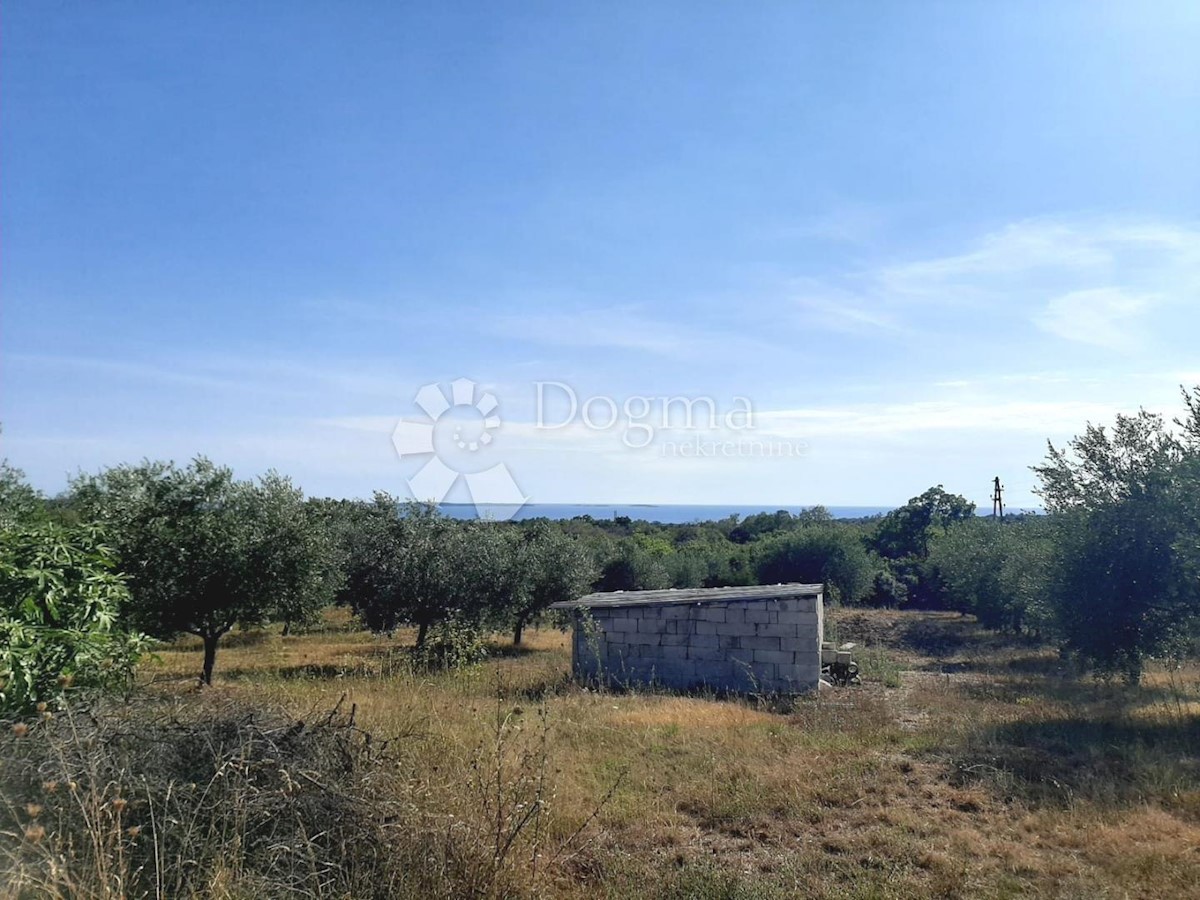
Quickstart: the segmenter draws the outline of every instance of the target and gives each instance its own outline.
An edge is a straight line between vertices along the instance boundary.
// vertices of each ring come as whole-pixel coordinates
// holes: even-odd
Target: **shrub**
[[[1146,657],[1183,654],[1200,611],[1200,389],[1184,393],[1185,415],[1173,430],[1161,416],[1141,410],[1134,416],[1118,415],[1112,430],[1091,424],[1063,450],[1050,446],[1046,463],[1033,468],[1042,481],[1040,490],[1055,525],[1055,562],[1050,583],[1057,627],[1068,650],[1103,672],[1138,681]]]
[[[491,898],[545,895],[539,888],[581,849],[585,832],[620,785],[619,775],[584,820],[565,828],[551,819],[556,787],[547,707],[526,711],[504,699],[508,691],[498,683],[494,715],[463,769],[448,776],[413,769],[408,752],[421,736],[413,729],[382,743],[358,728],[343,703],[306,723],[270,707],[201,694],[188,704],[142,696],[136,705],[103,702],[86,711],[69,709],[33,724],[0,722],[0,896],[230,898]]]
[[[851,530],[833,525],[814,525],[762,539],[755,544],[759,584],[795,582],[825,583],[829,590],[830,600],[852,602],[862,599],[871,584],[873,565],[860,540]]]
[[[116,559],[95,528],[69,529],[46,522],[23,526],[15,525],[0,531],[0,712],[27,713],[38,704],[55,700],[69,687],[80,689],[111,687],[128,679],[145,642],[139,635],[126,633],[118,624],[119,608],[130,598],[124,580],[114,571]]]
[[[1039,631],[1048,621],[1049,569],[1053,550],[1046,523],[1035,518],[1005,523],[984,519],[968,523],[935,538],[930,558],[931,565],[936,566],[942,580],[946,603],[949,608],[975,614],[984,627],[1019,633],[1026,630]]]
[[[876,571],[872,580],[872,585],[867,596],[867,603],[873,606],[889,608],[898,608],[904,606],[908,599],[908,590],[904,582],[898,579],[887,567]]]
[[[671,576],[663,556],[655,554],[631,541],[622,541],[616,555],[605,563],[595,587],[600,591],[623,591],[664,589],[671,587]]]
[[[310,725],[272,711],[231,703],[203,704],[185,711],[148,700],[135,709],[110,704],[41,721],[28,730],[6,728],[0,735],[0,789],[9,803],[0,810],[0,864],[13,895],[122,897],[127,896],[200,897],[216,893],[269,897],[389,897],[399,877],[385,823],[393,810],[381,799],[386,749],[354,726],[353,718],[337,709]]]
[[[413,659],[417,668],[429,670],[461,668],[481,663],[489,656],[483,629],[477,623],[458,618],[452,618],[437,622],[431,628],[425,641],[413,648]]]

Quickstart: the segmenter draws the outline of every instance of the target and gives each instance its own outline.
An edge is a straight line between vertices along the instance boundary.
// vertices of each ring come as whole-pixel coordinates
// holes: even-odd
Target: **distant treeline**
[[[454,664],[477,657],[484,635],[504,628],[519,644],[524,627],[542,620],[550,604],[589,592],[822,581],[832,602],[973,612],[986,627],[1056,638],[1066,654],[1098,670],[1136,680],[1147,657],[1190,653],[1200,610],[1200,392],[1199,388],[1184,393],[1184,415],[1172,423],[1148,412],[1119,417],[1111,429],[1093,426],[1036,467],[1048,515],[1008,516],[1003,522],[975,515],[975,505],[937,485],[882,517],[837,521],[822,507],[687,524],[650,523],[625,517],[466,522],[381,493],[372,502],[307,498],[285,477],[272,473],[254,481],[236,480],[230,470],[200,458],[186,466],[150,462],[78,477],[64,495],[48,500],[26,484],[19,470],[0,464],[0,651],[0,706],[24,708],[72,685],[107,683],[130,667],[146,636],[166,640],[182,633],[196,634],[205,646],[202,679],[211,680],[220,638],[232,629],[282,621],[285,630],[309,624],[331,602],[351,607],[367,629],[384,633],[406,625],[417,629],[417,656],[431,664]]]

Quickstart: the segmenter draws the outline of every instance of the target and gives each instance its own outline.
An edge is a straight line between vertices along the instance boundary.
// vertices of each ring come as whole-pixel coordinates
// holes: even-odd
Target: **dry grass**
[[[359,632],[338,612],[316,632],[284,638],[275,633],[237,636],[218,655],[216,685],[204,694],[269,701],[308,719],[345,695],[361,726],[382,739],[397,738],[400,802],[419,810],[424,820],[484,846],[490,840],[472,774],[499,764],[512,807],[537,788],[537,832],[506,863],[506,878],[487,882],[493,895],[565,897],[1155,897],[1196,895],[1200,881],[1200,670],[1153,671],[1139,689],[1100,684],[1061,670],[1056,654],[1034,642],[993,637],[958,615],[834,610],[831,616],[839,640],[857,640],[875,660],[862,687],[832,691],[783,714],[752,702],[650,693],[595,693],[570,684],[567,636],[553,631],[531,631],[521,651],[497,641],[493,660],[472,670],[423,675],[405,664],[408,634],[384,641]],[[185,698],[197,695],[198,651],[185,643],[162,651],[143,671],[152,690]],[[529,782],[531,768],[544,764],[541,783]],[[498,720],[507,743],[497,748]]]

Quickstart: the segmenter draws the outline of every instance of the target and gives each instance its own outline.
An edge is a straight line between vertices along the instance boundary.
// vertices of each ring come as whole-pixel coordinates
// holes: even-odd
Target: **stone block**
[[[578,625],[572,635],[572,670],[581,678],[603,677],[624,685],[654,683],[676,690],[705,684],[713,689],[752,692],[800,692],[812,689],[819,679],[824,605],[815,598],[789,598],[780,600],[759,600],[620,608],[595,611],[596,630]]]
[[[743,622],[748,611],[742,607],[729,605],[723,607],[726,622]]]
[[[698,667],[698,662],[684,658],[666,659],[660,661],[655,669],[665,675],[683,676],[689,678],[695,677]]]
[[[756,664],[748,668],[735,667],[732,671],[730,680],[732,689],[747,692],[769,692],[775,690],[776,680],[775,667],[771,664]]]
[[[764,649],[755,649],[753,653],[754,663],[765,663],[790,665],[794,665],[794,653],[787,651]]]
[[[743,647],[750,650],[768,650],[779,651],[781,647],[780,637],[774,636],[760,635],[743,638],[742,643]]]
[[[777,666],[777,677],[784,680],[794,682],[808,682],[817,680],[820,674],[819,670],[811,666],[799,665],[790,665],[782,664]]]
[[[760,624],[755,624],[755,635],[762,637],[773,637],[777,638],[786,637],[790,639],[794,637],[794,633],[787,627],[781,626],[777,623]]]
[[[735,651],[727,654],[725,660],[729,665],[732,672],[739,673],[743,673],[753,671],[754,666],[753,651]]]
[[[655,618],[643,618],[638,621],[638,633],[659,634],[663,633],[665,623]]]
[[[715,623],[708,624],[717,624],[717,633],[723,636],[754,636],[757,632],[757,627],[755,624],[738,621],[736,622],[727,622],[722,625]]]
[[[694,665],[697,676],[703,678],[707,684],[719,686],[723,680],[727,680],[731,672],[731,663],[723,658],[716,660],[696,661]]]
[[[816,629],[819,623],[817,614],[813,612],[793,611],[795,612],[780,612],[778,620],[780,625],[801,625],[810,627]]]

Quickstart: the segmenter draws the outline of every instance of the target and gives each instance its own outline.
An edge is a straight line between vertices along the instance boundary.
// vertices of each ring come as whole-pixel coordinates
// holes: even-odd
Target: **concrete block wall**
[[[751,693],[801,693],[817,689],[820,673],[820,649],[825,623],[820,595],[767,599],[748,599],[691,603],[668,603],[592,608],[580,616],[573,635],[573,666],[576,677],[621,685],[652,684],[683,690],[701,687]]]

